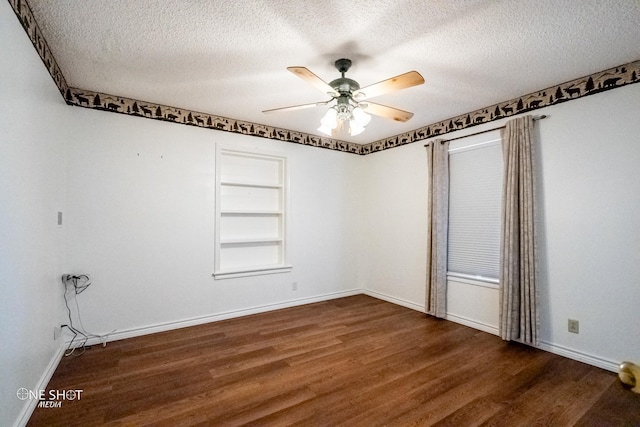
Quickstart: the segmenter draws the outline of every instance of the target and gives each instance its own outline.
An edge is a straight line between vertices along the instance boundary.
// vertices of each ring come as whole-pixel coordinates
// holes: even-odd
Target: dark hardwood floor
[[[64,357],[49,384],[51,390],[82,390],[80,400],[63,401],[61,408],[37,408],[28,424],[34,426],[158,425],[175,426],[198,425],[208,426],[259,425],[349,426],[406,425],[468,426],[472,425],[511,426],[640,426],[640,396],[624,389],[614,373],[525,346],[504,342],[498,337],[446,321],[433,319],[421,313],[362,295],[344,298],[129,339],[93,347],[79,357]]]

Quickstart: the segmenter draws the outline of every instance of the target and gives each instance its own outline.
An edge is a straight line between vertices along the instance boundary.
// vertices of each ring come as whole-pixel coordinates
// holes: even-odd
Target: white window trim
[[[494,289],[499,289],[499,279],[480,276],[469,275],[463,273],[447,272],[447,280],[463,283],[471,285],[476,286]]]

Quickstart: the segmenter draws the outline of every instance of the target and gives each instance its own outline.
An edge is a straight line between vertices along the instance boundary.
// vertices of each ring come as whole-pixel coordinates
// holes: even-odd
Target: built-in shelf
[[[216,246],[214,272],[213,276],[217,279],[263,274],[270,274],[290,271],[292,267],[287,264],[287,250],[288,170],[287,159],[285,155],[259,152],[249,152],[218,144],[216,156]]]

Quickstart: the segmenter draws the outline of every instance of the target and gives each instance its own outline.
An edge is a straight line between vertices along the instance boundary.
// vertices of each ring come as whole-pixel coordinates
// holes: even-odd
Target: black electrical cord
[[[69,344],[65,352],[65,356],[70,356],[75,353],[78,348],[82,348],[81,352],[75,354],[78,356],[84,353],[87,348],[86,344],[89,338],[85,333],[73,326],[72,314],[69,305],[67,294],[68,289],[72,286],[76,295],[84,291],[90,285],[88,276],[84,275],[77,276],[63,275],[62,277],[62,281],[65,286],[64,293],[64,299],[68,314],[69,321],[69,325],[61,325],[71,331],[74,335]],[[79,335],[81,338],[81,344],[75,346],[74,344]],[[81,283],[78,285],[78,280]]]
[[[70,275],[63,275],[62,279],[66,286],[70,284],[70,282],[73,286],[76,295],[81,293],[88,288],[91,284],[89,281],[89,276],[85,275],[72,276]]]
[[[69,356],[75,353],[77,357],[85,352],[91,346],[86,346],[90,337],[101,339],[103,347],[106,346],[106,340],[108,336],[112,334],[116,330],[104,335],[99,335],[88,332],[82,323],[80,312],[80,307],[78,303],[77,295],[81,293],[91,285],[90,280],[88,275],[79,275],[75,276],[67,274],[63,275],[61,279],[64,285],[64,298],[69,320],[69,324],[60,326],[67,329],[74,335],[65,352],[65,356]],[[77,317],[79,324],[79,328],[73,325],[72,315],[67,296],[67,291],[72,288],[76,296],[75,301],[77,312]],[[80,337],[80,344],[74,344],[79,337]],[[82,348],[82,352],[76,353],[77,348]]]

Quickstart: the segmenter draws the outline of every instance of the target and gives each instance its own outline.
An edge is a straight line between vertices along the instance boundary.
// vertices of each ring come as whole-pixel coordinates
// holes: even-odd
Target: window
[[[288,164],[286,156],[271,154],[245,151],[218,145],[216,155],[216,170],[215,255],[214,278],[225,278],[286,272],[292,269],[287,263]]]
[[[451,143],[449,150],[450,191],[449,196],[448,275],[459,278],[497,284],[499,276],[502,186],[503,176],[503,164],[500,133],[496,131],[472,136]]]

